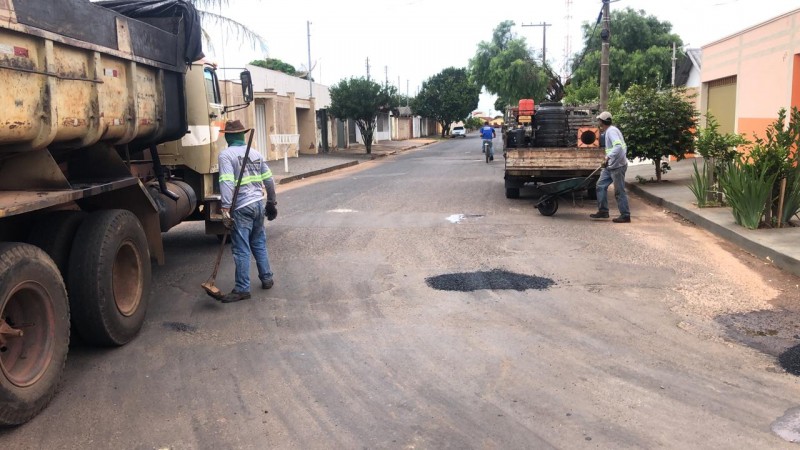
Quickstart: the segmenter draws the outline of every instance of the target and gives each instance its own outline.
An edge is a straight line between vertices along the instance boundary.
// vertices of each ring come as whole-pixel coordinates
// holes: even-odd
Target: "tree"
[[[671,85],[671,63],[673,42],[679,49],[683,44],[679,36],[671,32],[672,26],[670,22],[658,20],[655,16],[647,15],[645,11],[627,8],[612,12],[609,63],[609,79],[610,87],[619,89],[624,93],[634,84],[655,87]],[[572,102],[576,99],[585,100],[599,97],[599,84],[601,49],[601,41],[594,24],[583,23],[584,43],[583,57],[574,62],[573,71],[567,90],[567,96]]]
[[[204,24],[214,27],[220,26],[224,28],[231,34],[238,38],[243,38],[243,41],[251,44],[255,48],[260,48],[265,54],[267,48],[265,39],[257,32],[237,21],[218,13],[211,12],[212,8],[222,11],[223,8],[229,6],[229,0],[188,0],[197,9],[201,19]],[[212,38],[204,26],[203,33],[205,44],[212,48]]]
[[[283,61],[279,59],[269,58],[261,60],[255,60],[250,62],[250,64],[255,66],[278,71],[294,76],[298,76],[298,73],[294,66]]]
[[[661,175],[670,169],[668,161],[662,161],[663,157],[675,156],[678,160],[683,159],[686,152],[694,148],[694,132],[698,113],[696,111],[690,97],[683,88],[675,88],[660,90],[647,86],[633,85],[628,90],[615,119],[623,133],[628,151],[628,158],[632,160],[636,158],[651,160],[655,166],[656,180],[661,182]]]
[[[473,130],[481,128],[483,126],[483,122],[480,118],[476,117],[468,117],[464,122],[464,124],[467,129],[471,129]]]
[[[446,136],[449,132],[449,127],[452,122],[463,120],[478,106],[480,88],[470,80],[466,68],[455,68],[451,67],[445,69],[422,83],[422,87],[414,102],[414,110],[420,115],[435,119],[442,127],[442,137]]]
[[[398,107],[398,98],[395,87],[387,85],[381,85],[367,78],[359,77],[340,81],[330,88],[331,104],[328,111],[336,118],[354,120],[360,131],[366,148],[366,153],[370,155],[376,122],[376,116],[380,113],[386,113]]]
[[[515,25],[513,21],[503,21],[493,31],[492,41],[479,43],[475,56],[470,60],[469,67],[471,77],[475,83],[486,88],[488,92],[502,98],[506,104],[513,104],[524,98],[532,98],[538,101],[546,99],[559,101],[564,92],[558,77],[553,74],[549,67],[543,67],[540,61],[533,55],[524,38],[519,37],[510,30]]]

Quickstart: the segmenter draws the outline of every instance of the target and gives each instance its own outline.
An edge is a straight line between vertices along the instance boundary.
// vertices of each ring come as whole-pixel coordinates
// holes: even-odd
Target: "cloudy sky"
[[[268,56],[286,61],[299,69],[308,66],[307,21],[311,21],[311,57],[315,80],[329,86],[344,78],[366,75],[368,57],[371,78],[397,85],[401,92],[413,95],[424,80],[449,66],[466,67],[480,41],[490,40],[493,29],[503,20],[515,20],[517,34],[525,37],[532,48],[540,53],[542,46],[542,27],[523,27],[522,24],[551,23],[547,30],[547,60],[556,68],[563,67],[565,45],[569,34],[573,54],[582,49],[581,23],[595,21],[602,5],[601,0],[572,0],[568,14],[565,0],[505,0],[501,2],[484,2],[478,7],[468,8],[471,2],[424,0],[341,0],[337,2],[300,0],[281,2],[269,2],[262,0],[234,0],[222,13],[256,30],[266,39]],[[612,9],[629,7],[643,10],[673,24],[673,30],[691,47],[699,47],[736,32],[800,7],[798,0],[617,0],[610,5]],[[218,37],[213,57],[223,66],[235,67],[263,57],[262,51],[240,43],[241,39],[221,29],[208,30]],[[482,95],[480,109],[490,113],[492,102],[490,96]]]

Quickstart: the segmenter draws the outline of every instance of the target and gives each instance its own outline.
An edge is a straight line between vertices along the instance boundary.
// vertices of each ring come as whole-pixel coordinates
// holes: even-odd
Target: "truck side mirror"
[[[240,79],[242,87],[242,91],[244,102],[248,103],[252,102],[254,97],[253,90],[253,86],[252,82],[251,73],[247,70],[240,73]]]

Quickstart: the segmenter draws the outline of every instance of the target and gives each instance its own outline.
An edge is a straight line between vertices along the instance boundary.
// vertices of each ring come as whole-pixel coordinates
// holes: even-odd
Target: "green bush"
[[[728,203],[731,207],[736,223],[749,229],[757,229],[760,224],[765,213],[765,207],[771,200],[772,191],[777,174],[771,173],[763,166],[758,166],[742,157],[727,164],[724,171],[720,175],[720,184]]]
[[[704,160],[702,168],[702,173],[698,168],[697,161],[693,161],[694,173],[692,176],[692,181],[689,187],[696,199],[698,207],[702,208],[708,206],[709,180],[707,165]]]

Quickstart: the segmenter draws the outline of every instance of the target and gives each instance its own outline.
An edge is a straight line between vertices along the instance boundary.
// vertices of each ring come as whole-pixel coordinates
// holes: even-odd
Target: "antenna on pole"
[[[366,77],[368,81],[370,78],[370,68],[369,57],[367,57],[366,60]]]
[[[309,82],[309,99],[313,98],[313,83],[311,75],[311,56],[310,37],[311,39],[310,28],[311,22],[307,20],[308,49],[308,67],[307,78]]]
[[[562,82],[566,82],[566,78],[570,72],[570,65],[572,53],[571,44],[571,23],[572,19],[571,10],[573,0],[565,0],[565,24],[567,32],[566,31],[564,46],[564,52],[563,56],[564,60],[562,71]]]

